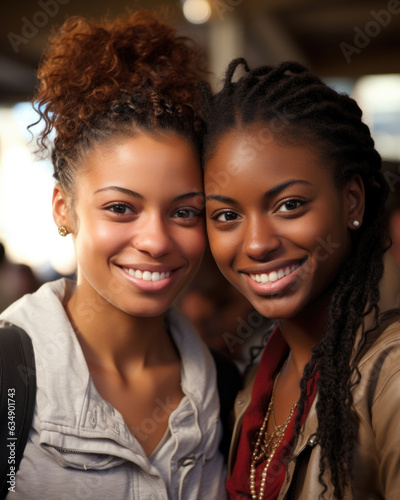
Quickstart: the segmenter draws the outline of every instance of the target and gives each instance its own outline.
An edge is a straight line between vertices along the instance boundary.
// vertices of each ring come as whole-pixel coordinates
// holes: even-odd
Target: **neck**
[[[330,296],[325,295],[316,301],[294,318],[279,320],[279,325],[283,335],[290,348],[290,356],[288,362],[291,366],[298,374],[302,375],[305,365],[311,360],[312,354],[312,349],[320,342],[326,323]]]
[[[149,317],[142,317],[132,316],[114,307],[106,301],[95,304],[89,304],[83,300],[76,291],[66,305],[66,311],[76,334],[89,368],[101,369],[123,373],[137,369],[141,369],[177,360],[178,354],[176,349],[165,328],[163,316]]]

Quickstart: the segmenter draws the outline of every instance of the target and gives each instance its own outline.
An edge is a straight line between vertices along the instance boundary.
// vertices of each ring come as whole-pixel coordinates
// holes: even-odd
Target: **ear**
[[[344,194],[347,206],[347,224],[349,229],[354,230],[358,229],[361,225],[363,220],[365,205],[365,194],[364,185],[360,175],[356,174],[346,185],[344,189]]]
[[[72,228],[71,219],[68,209],[68,199],[61,187],[60,184],[57,183],[53,190],[52,205],[53,218],[58,228],[63,226],[67,229],[68,233],[72,232]]]

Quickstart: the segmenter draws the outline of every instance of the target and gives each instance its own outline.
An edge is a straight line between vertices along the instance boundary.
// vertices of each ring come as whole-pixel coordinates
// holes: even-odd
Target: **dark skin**
[[[356,175],[341,190],[334,184],[332,171],[315,151],[315,146],[290,146],[272,141],[260,150],[251,147],[251,138],[267,128],[268,124],[260,123],[229,132],[221,138],[212,157],[207,163],[205,170],[205,185],[208,234],[212,253],[224,276],[245,295],[260,314],[279,321],[280,328],[290,349],[290,354],[276,384],[274,410],[277,425],[283,423],[300,395],[299,383],[305,366],[310,359],[312,349],[320,340],[326,319],[332,284],[351,247],[351,231],[355,230],[353,220],[361,222],[364,210],[364,193],[362,180]],[[218,184],[215,179],[224,179]],[[270,420],[268,430],[272,431]]]
[[[192,278],[200,264],[205,244],[205,234],[201,205],[203,201],[201,171],[197,155],[192,145],[174,134],[161,135],[156,139],[143,134],[132,137],[116,137],[108,144],[95,146],[77,175],[74,208],[70,210],[70,199],[58,184],[55,188],[53,198],[53,215],[57,225],[66,227],[73,237],[78,267],[76,288],[65,306],[83,353],[91,376],[99,394],[121,413],[127,425],[142,446],[146,455],[151,455],[168,428],[168,417],[178,406],[183,397],[181,386],[181,360],[176,347],[164,324],[164,313],[182,289]]]
[[[328,303],[330,298],[330,293],[315,302],[313,309],[311,306],[306,315],[305,321],[297,330],[294,325],[288,324],[283,320],[279,321],[280,328],[290,348],[287,363],[283,366],[276,384],[274,400],[274,409],[276,424],[281,424],[285,421],[292,407],[298,400],[300,396],[300,383],[305,365],[310,361],[312,349],[319,340],[323,330],[326,319]],[[313,340],[310,336],[302,334],[305,331],[312,331],[318,332]],[[269,420],[267,430],[270,435],[274,430],[272,421]],[[289,330],[289,341],[287,333]]]

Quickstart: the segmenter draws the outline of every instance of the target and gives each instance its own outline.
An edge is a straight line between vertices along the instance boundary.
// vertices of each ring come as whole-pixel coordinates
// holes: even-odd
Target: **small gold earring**
[[[60,236],[64,237],[68,235],[69,234],[67,229],[65,228],[67,227],[61,226],[58,229],[58,231],[60,235]]]

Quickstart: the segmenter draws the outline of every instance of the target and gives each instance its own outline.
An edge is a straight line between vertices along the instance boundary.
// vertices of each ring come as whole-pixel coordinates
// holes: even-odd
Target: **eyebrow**
[[[238,203],[234,199],[226,196],[220,195],[210,195],[206,197],[207,202],[209,200],[214,200],[222,202],[223,203],[234,204]]]
[[[140,194],[134,191],[124,188],[117,186],[108,186],[103,188],[96,190],[94,194],[110,190],[115,190],[123,193],[129,196],[131,196],[137,198],[144,201],[144,197]]]
[[[204,200],[204,193],[200,192],[189,192],[191,193],[187,193],[180,195],[176,196],[173,200],[173,202],[180,201],[184,199],[191,198],[198,196],[201,196]]]
[[[311,185],[311,183],[307,181],[303,180],[299,180],[293,179],[272,188],[266,192],[264,196],[268,198],[279,193],[289,187],[295,184],[298,184]]]
[[[311,183],[307,181],[303,180],[290,180],[286,182],[278,185],[274,187],[267,191],[264,195],[265,198],[269,198],[279,193],[289,187],[295,184],[311,185]],[[209,195],[205,200],[214,200],[219,201],[223,203],[233,204],[237,204],[237,201],[234,199],[226,196],[220,195]]]
[[[109,186],[96,190],[94,194],[110,190],[114,190],[139,199],[143,201],[145,199],[144,196],[137,192],[122,187],[116,186]],[[184,199],[191,198],[198,196],[204,198],[204,194],[201,192],[191,192],[176,196],[172,201],[174,202],[179,201]]]

